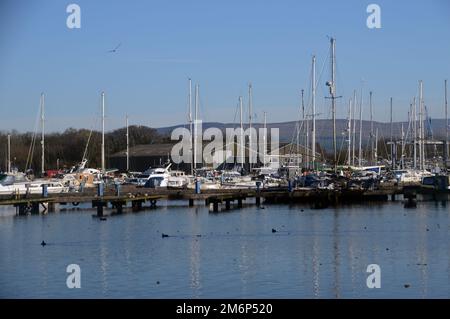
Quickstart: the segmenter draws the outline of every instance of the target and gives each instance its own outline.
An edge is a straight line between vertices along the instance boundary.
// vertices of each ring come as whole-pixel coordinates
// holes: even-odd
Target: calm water
[[[264,210],[248,205],[242,209],[218,214],[210,213],[206,207],[186,208],[184,203],[160,203],[158,209],[109,217],[105,222],[91,216],[94,212],[90,209],[59,211],[47,215],[16,217],[10,208],[0,207],[0,297],[63,298],[101,298],[105,297],[130,298],[379,298],[450,298],[450,209],[441,203],[420,203],[416,209],[404,209],[401,202],[313,210],[305,206],[266,206]],[[366,269],[369,264],[378,264],[381,268],[381,289],[368,289],[366,285],[367,274]],[[78,264],[81,268],[81,289],[68,289],[66,267],[70,264]],[[43,239],[49,244],[44,248],[40,244]],[[173,235],[163,239],[161,233]],[[278,233],[272,233],[272,228],[278,229]]]

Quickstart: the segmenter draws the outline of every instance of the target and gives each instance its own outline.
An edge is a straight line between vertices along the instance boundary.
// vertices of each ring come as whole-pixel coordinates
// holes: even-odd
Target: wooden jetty
[[[41,208],[50,212],[54,211],[56,204],[65,204],[70,203],[77,207],[80,203],[91,203],[93,208],[97,209],[97,216],[102,217],[105,209],[108,205],[118,213],[122,213],[124,207],[130,204],[133,211],[139,211],[143,208],[145,203],[150,203],[150,207],[156,207],[157,201],[162,200],[184,200],[188,202],[189,207],[194,206],[195,202],[202,201],[214,212],[230,210],[232,205],[236,208],[242,208],[245,200],[252,199],[251,204],[261,205],[262,201],[268,204],[293,203],[309,203],[314,208],[321,208],[342,203],[377,201],[395,200],[395,196],[403,194],[403,190],[400,186],[374,190],[340,190],[318,189],[292,189],[284,187],[271,189],[231,189],[207,190],[197,193],[193,190],[185,189],[157,189],[139,188],[127,185],[119,188],[95,189],[86,189],[81,193],[77,192],[71,193],[51,194],[12,196],[0,196],[0,205],[8,205],[16,207],[20,215],[31,213],[36,214],[40,212]]]

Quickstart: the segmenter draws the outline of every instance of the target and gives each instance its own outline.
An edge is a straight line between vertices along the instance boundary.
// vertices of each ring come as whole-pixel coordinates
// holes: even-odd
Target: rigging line
[[[32,136],[31,144],[29,150],[25,167],[25,171],[31,167],[34,154],[35,141],[36,141],[38,126],[40,115],[41,109],[40,111],[41,105],[40,103],[40,107],[38,109],[35,122],[34,131],[33,135]]]
[[[96,126],[99,119],[98,118],[100,113],[97,111],[94,116],[90,131],[88,138],[83,155],[82,160],[82,161],[86,159],[87,159],[88,151],[88,149],[93,132],[93,131]]]
[[[341,161],[340,160],[340,157],[342,153],[343,148],[345,139],[346,138],[345,135],[343,135],[341,140],[341,144],[338,155],[337,162]]]
[[[39,118],[39,109],[38,111],[35,123],[34,130],[31,141],[30,147],[28,151],[28,154],[26,163],[25,168],[25,172],[29,167],[28,168],[29,163],[31,167],[31,165],[32,151],[34,147],[35,138],[37,130],[37,125]]]

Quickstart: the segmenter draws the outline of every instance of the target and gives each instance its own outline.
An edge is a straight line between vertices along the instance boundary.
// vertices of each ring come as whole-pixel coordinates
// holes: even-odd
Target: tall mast
[[[374,128],[373,115],[372,96],[372,91],[370,91],[369,96],[370,114],[370,153],[372,165],[375,160],[374,159]]]
[[[296,162],[298,166],[300,162],[300,157],[299,155],[300,151],[299,147],[300,141],[300,132],[302,127],[303,129],[305,122],[305,117],[304,100],[303,95],[304,97],[304,91],[302,88],[301,93],[301,111],[302,109],[301,122],[303,124],[300,124],[300,119],[298,123],[297,122],[297,127],[296,146],[296,151],[297,149],[296,156]],[[305,141],[305,151],[306,149],[306,143]],[[302,162],[306,162],[304,161],[302,160]]]
[[[414,97],[413,102],[413,136],[413,163],[414,169],[417,169],[417,118],[416,101],[416,97]]]
[[[352,144],[352,166],[355,166],[355,156],[356,136],[356,119],[357,99],[357,94],[356,90],[354,90],[353,103],[352,115],[353,121]]]
[[[266,140],[267,132],[267,125],[266,112],[264,112],[264,132],[263,137],[264,147],[262,151],[263,151],[263,164],[265,167],[266,163],[266,158],[267,144]]]
[[[126,117],[126,157],[127,155],[126,162],[126,169],[128,173],[130,167],[129,162],[129,119],[127,114]]]
[[[363,158],[362,149],[362,123],[363,105],[363,85],[361,88],[360,107],[359,130],[359,143],[358,160],[358,164],[360,168],[362,165],[362,156]]]
[[[401,160],[400,158],[401,162],[401,169],[404,169],[404,126],[402,122],[401,127]]]
[[[449,136],[449,126],[448,113],[448,109],[447,90],[447,81],[446,79],[444,83],[445,89],[445,117],[446,129],[446,133],[445,146],[446,150],[445,154],[447,154],[447,158],[448,158],[449,152],[448,148]]]
[[[376,129],[375,142],[375,157],[377,160],[378,156],[378,128]]]
[[[315,54],[312,58],[312,127],[311,131],[312,137],[311,143],[312,159],[312,167],[313,171],[315,169],[316,149],[316,118],[315,120],[316,112],[316,59]]]
[[[348,165],[351,166],[351,141],[352,127],[351,123],[352,119],[352,101],[350,98],[349,102],[348,117],[348,128],[347,126],[348,132],[348,155],[347,153],[348,161]]]
[[[8,134],[7,139],[7,150],[7,173],[11,173],[11,134]]]
[[[189,80],[189,92],[188,96],[189,112],[188,116],[190,131],[190,143],[192,148],[193,130],[192,111],[192,81],[190,77]],[[192,152],[191,155],[190,161],[191,169],[191,175],[193,175],[193,167]]]
[[[423,110],[423,82],[419,80],[419,160],[420,170],[424,170],[425,165],[424,160],[424,135]]]
[[[43,177],[45,173],[45,97],[44,93],[41,93],[41,126],[42,130],[41,143],[42,150],[41,159],[41,171]]]
[[[252,114],[253,102],[252,85],[253,84],[249,83],[248,91],[249,99],[249,106],[248,104],[249,110],[249,132],[250,130],[249,139],[249,148],[248,146],[249,154],[249,169],[251,173],[252,166],[251,159],[250,161],[251,156],[250,152],[252,152],[253,151],[252,146],[252,136],[251,132],[252,126]]]
[[[309,165],[309,123],[307,111],[305,114],[304,99],[304,91],[302,88],[302,102],[303,116],[304,120],[306,123],[306,127],[305,132],[306,132],[305,136],[305,140],[304,144],[306,155],[306,167],[310,166]]]
[[[244,165],[245,158],[244,149],[244,139],[243,120],[243,100],[242,96],[239,97],[240,113],[240,126],[241,130],[240,135],[240,148],[241,160],[242,168]]]
[[[197,133],[198,128],[197,124],[198,118],[198,114],[199,94],[199,87],[198,83],[195,87],[195,109],[194,128],[194,170],[196,169],[197,165],[197,139],[198,131]]]
[[[332,101],[332,106],[333,128],[333,142],[334,162],[334,170],[336,173],[337,169],[337,154],[336,131],[336,99],[335,66],[335,39],[331,37],[331,64],[332,76],[330,88],[330,92]]]
[[[394,170],[395,166],[394,153],[393,134],[393,99],[391,96],[390,101],[390,135],[391,151],[391,155],[392,167]]]
[[[102,139],[101,158],[101,163],[102,173],[105,173],[105,93],[103,92],[101,93],[102,101]]]

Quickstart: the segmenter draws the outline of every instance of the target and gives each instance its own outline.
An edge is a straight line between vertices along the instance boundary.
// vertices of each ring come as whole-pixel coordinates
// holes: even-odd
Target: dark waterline
[[[0,297],[5,298],[228,298],[448,298],[450,294],[450,216],[448,207],[441,203],[419,203],[416,209],[404,209],[401,202],[366,205],[357,205],[319,210],[303,206],[273,205],[260,209],[254,206],[219,214],[210,213],[204,205],[188,209],[184,203],[160,202],[158,209],[107,217],[106,222],[92,217],[94,211],[86,209],[61,211],[45,215],[18,217],[12,208],[0,208]],[[70,264],[78,264],[81,268],[81,289],[68,289],[66,267]],[[366,271],[369,264],[378,264],[381,268],[381,289],[367,289],[366,280],[369,275]],[[44,247],[40,245],[43,240],[48,244]],[[162,233],[171,235],[162,239]]]

